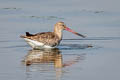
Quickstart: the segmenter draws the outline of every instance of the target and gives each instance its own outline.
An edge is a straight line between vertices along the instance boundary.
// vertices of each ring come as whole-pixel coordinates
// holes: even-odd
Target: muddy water
[[[101,1],[91,0],[89,3],[89,0],[80,1],[78,0],[72,0],[66,1],[62,0],[58,1],[54,0],[27,0],[0,0],[0,80],[74,80],[72,79],[81,80],[79,79],[86,80],[90,79],[93,80],[120,80],[120,62],[119,64],[120,56],[120,14],[119,5],[120,1],[114,0],[108,1],[110,0],[99,0]],[[27,31],[31,33],[41,32],[48,31],[53,31],[53,25],[58,21],[64,21],[69,27],[78,32],[87,36],[87,38],[83,39],[68,32],[64,31],[63,39],[60,45],[54,50],[33,50],[27,45],[23,39],[19,38],[19,36]]]

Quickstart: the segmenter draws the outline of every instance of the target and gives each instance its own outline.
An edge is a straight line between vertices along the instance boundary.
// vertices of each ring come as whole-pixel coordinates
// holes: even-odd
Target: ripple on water
[[[33,16],[23,16],[21,17],[28,18],[37,19],[48,20],[52,20],[56,19],[60,20],[64,20],[64,18],[55,16],[37,16],[31,15]]]
[[[99,45],[97,46],[93,44],[75,44],[74,45],[73,41],[75,42],[78,41],[76,42],[83,40],[87,40],[87,41],[91,40],[89,41],[94,40],[92,41],[97,40],[97,41],[106,40],[120,40],[120,37],[87,37],[89,38],[81,39],[63,39],[63,41],[68,41],[73,43],[73,44],[69,43],[71,44],[65,43],[67,44],[61,44],[56,48],[59,48],[61,50],[78,50],[90,48],[101,48]],[[30,47],[27,45],[9,45],[11,46],[0,47],[3,48],[13,48],[26,47]],[[0,43],[4,43],[8,42],[6,43],[17,42],[17,43],[20,42],[22,41],[11,41],[7,40],[9,41],[5,40],[7,41],[0,41]]]
[[[57,47],[61,50],[78,50],[83,49],[90,48],[94,47],[90,44],[59,44],[61,45]]]

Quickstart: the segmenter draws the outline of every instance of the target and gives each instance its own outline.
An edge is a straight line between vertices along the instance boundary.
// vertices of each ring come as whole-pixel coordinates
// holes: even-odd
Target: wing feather
[[[26,38],[40,42],[45,44],[46,45],[53,46],[51,47],[58,45],[60,41],[61,41],[57,35],[52,32],[41,32],[43,33],[32,34],[28,33],[31,35],[27,36],[27,35],[23,37]]]

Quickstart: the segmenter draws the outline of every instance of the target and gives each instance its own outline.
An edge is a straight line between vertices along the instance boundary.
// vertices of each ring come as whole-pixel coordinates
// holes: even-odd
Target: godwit
[[[66,31],[72,32],[72,33],[82,37],[85,38],[85,36],[76,32],[75,32],[71,29],[67,27],[64,23],[65,22],[57,22],[54,27],[54,31],[52,32],[44,32],[35,34],[31,34],[28,32],[26,32],[26,35],[22,35],[19,37],[24,38],[25,41],[34,49],[39,49],[50,48],[54,48],[59,45],[59,44],[62,39],[62,31],[64,30],[68,30]]]

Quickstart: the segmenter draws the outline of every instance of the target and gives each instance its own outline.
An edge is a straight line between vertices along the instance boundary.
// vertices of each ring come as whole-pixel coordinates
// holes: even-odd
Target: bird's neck
[[[62,30],[57,28],[55,25],[54,30],[53,32],[58,36],[61,41],[62,38]]]

